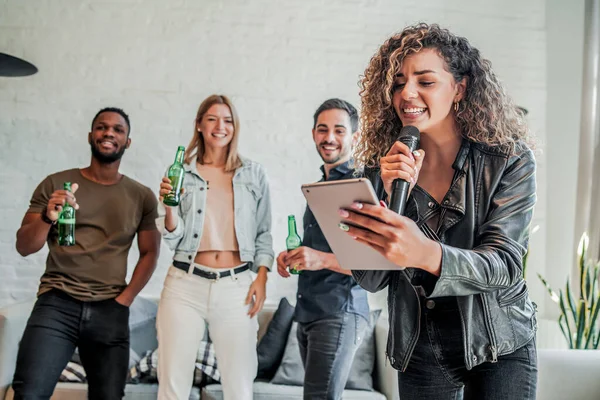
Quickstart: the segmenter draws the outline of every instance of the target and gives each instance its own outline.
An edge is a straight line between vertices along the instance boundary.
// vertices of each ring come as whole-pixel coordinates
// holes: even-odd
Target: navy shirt
[[[345,312],[357,314],[369,320],[369,309],[366,291],[357,284],[353,277],[335,272],[327,269],[316,271],[302,271],[298,279],[297,304],[295,310],[295,318],[298,322],[306,323]],[[307,205],[303,220],[304,231],[302,245],[322,252],[333,253],[330,248],[312,212]],[[355,178],[354,169],[350,168],[350,161],[333,168],[329,173],[329,177],[325,180],[325,171],[322,165],[323,177],[320,181],[331,181]]]

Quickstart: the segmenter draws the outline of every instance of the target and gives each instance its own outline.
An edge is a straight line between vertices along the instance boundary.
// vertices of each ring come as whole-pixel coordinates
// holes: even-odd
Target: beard
[[[110,164],[121,159],[125,151],[125,146],[119,148],[113,152],[108,154],[103,153],[96,144],[93,142],[90,144],[92,155],[96,160],[103,164]]]
[[[342,147],[340,149],[337,155],[333,156],[324,156],[321,151],[322,151],[321,146],[330,144],[328,143],[322,143],[316,146],[317,150],[318,153],[322,160],[325,164],[336,164],[341,160],[348,156],[350,152],[350,150],[346,148]]]

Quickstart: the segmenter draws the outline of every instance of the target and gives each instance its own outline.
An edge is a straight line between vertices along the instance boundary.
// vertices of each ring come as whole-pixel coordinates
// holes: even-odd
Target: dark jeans
[[[26,327],[19,348],[15,373],[12,386],[15,392],[15,400],[25,399],[27,400],[50,399],[62,371],[71,358],[76,347],[78,347],[81,361],[87,375],[89,399],[119,399],[123,398],[129,359],[129,309],[112,299],[95,302],[84,302],[77,300],[58,290],[52,290],[38,297]]]
[[[483,400],[534,400],[536,396],[537,368],[537,356],[535,339],[510,354],[498,357],[497,363],[486,362],[475,367],[470,371],[466,369],[464,359],[464,350],[461,326],[456,298],[433,299],[434,303],[428,303],[433,309],[426,308],[427,301],[423,299],[421,333],[405,373],[399,372],[399,391],[401,400],[421,399],[446,400],[472,399]]]
[[[340,399],[348,378],[354,356],[363,339],[367,325],[367,321],[359,315],[350,313],[343,313],[314,321],[309,323],[298,323],[297,335],[302,359],[305,368],[304,389],[304,400],[320,399],[335,400]]]

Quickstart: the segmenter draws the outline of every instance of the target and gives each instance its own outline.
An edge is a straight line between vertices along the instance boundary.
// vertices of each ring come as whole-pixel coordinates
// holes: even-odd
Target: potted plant
[[[564,291],[560,289],[558,295],[538,272],[538,276],[548,291],[553,301],[557,303],[561,313],[557,321],[570,349],[598,349],[600,342],[600,332],[598,316],[600,309],[600,300],[599,277],[600,263],[587,259],[587,251],[589,244],[588,234],[584,233],[581,238],[578,248],[579,282],[579,296],[575,300],[569,277],[567,280]]]

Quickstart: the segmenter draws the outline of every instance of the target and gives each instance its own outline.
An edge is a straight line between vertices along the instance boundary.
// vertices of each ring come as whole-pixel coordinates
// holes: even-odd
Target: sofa
[[[0,309],[0,399],[13,400],[13,395],[10,386],[13,375],[19,342],[35,300],[31,300],[10,305]],[[343,400],[385,400],[398,399],[396,371],[386,362],[385,347],[387,340],[388,327],[386,317],[377,318],[371,338],[375,341],[374,367],[372,375],[374,391],[354,390],[344,390]],[[157,299],[140,298],[135,301],[131,308],[130,325],[132,354],[141,354],[156,347],[155,315]],[[297,385],[275,384],[267,380],[257,380],[254,385],[254,400],[269,399],[302,399],[302,387]],[[83,400],[87,398],[87,387],[85,383],[59,382],[51,400]],[[127,384],[124,399],[156,399],[157,383],[138,383],[136,384]],[[221,387],[217,382],[200,388],[194,387],[189,399],[216,400],[223,399]],[[259,339],[264,336],[277,308],[277,304],[267,304],[259,314]]]
[[[580,350],[538,349],[539,374],[537,388],[537,400],[600,400],[600,350]],[[0,399],[12,400],[12,393],[10,389],[19,342],[34,301],[30,300],[5,307],[0,310]],[[373,333],[375,344],[375,366],[373,374],[373,385],[377,392],[365,392],[354,390],[345,390],[343,399],[382,399],[395,400],[399,399],[397,388],[397,372],[391,368],[385,357],[385,348],[388,330],[387,319],[382,316],[377,320]],[[132,351],[138,353],[156,346],[156,333],[152,316],[155,311],[156,299],[145,299],[146,306],[154,304],[154,308],[140,307],[138,299],[132,306],[132,314],[130,319],[131,341]],[[254,385],[255,400],[266,399],[302,399],[302,387],[286,385],[276,385],[266,381],[256,381]],[[85,384],[59,382],[52,400],[83,400],[87,398],[87,388]],[[156,399],[157,384],[127,384],[125,399]],[[190,399],[216,400],[223,398],[219,384],[210,384],[201,388],[193,387]],[[275,304],[265,305],[259,316],[259,337],[263,337],[277,308]]]

